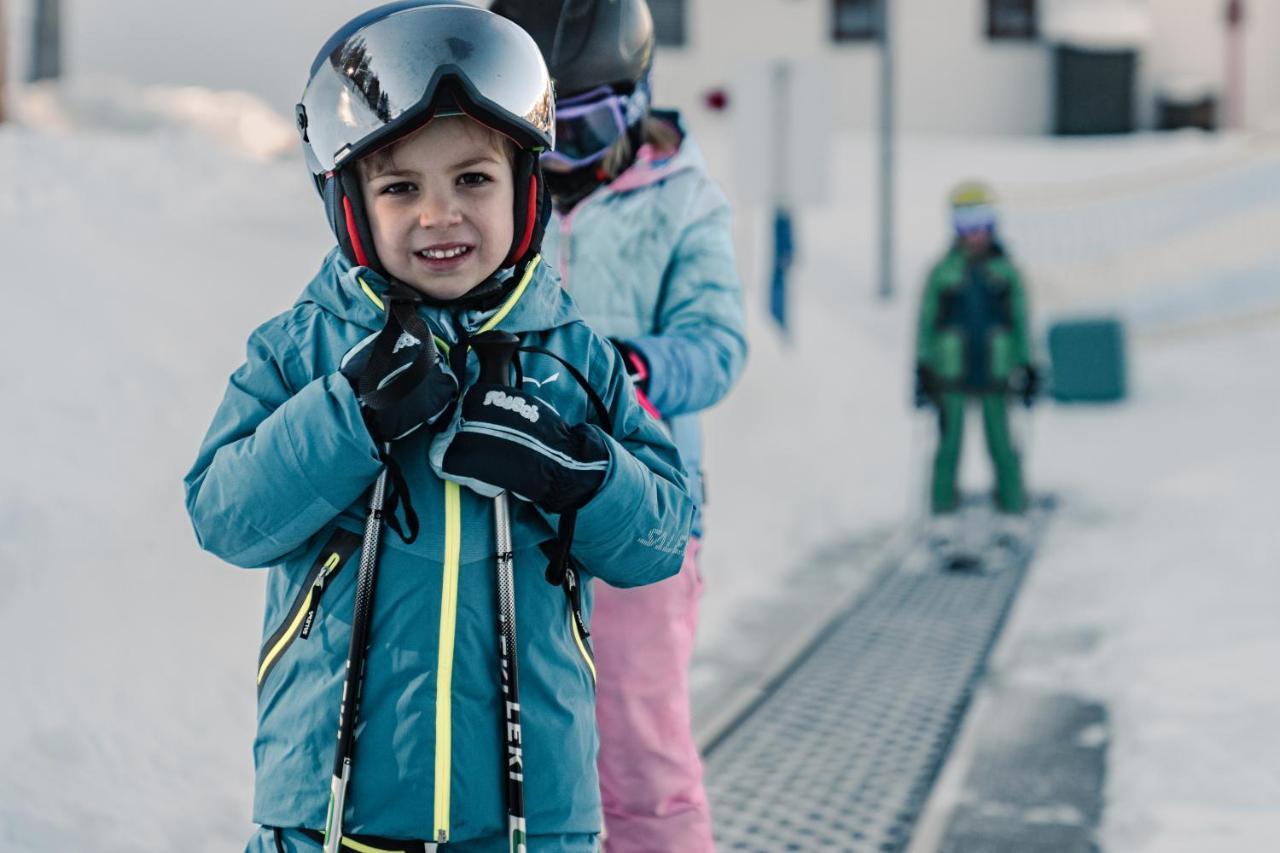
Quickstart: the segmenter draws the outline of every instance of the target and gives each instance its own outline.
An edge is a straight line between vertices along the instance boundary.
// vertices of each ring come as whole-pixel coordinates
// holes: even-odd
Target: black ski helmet
[[[342,252],[353,262],[387,275],[376,254],[356,170],[348,167],[362,157],[415,131],[437,115],[464,114],[512,139],[517,149],[514,171],[515,206],[513,242],[504,267],[526,261],[538,251],[550,206],[538,163],[538,153],[553,146],[555,124],[552,85],[536,43],[516,25],[485,10],[450,0],[404,0],[375,8],[349,21],[329,38],[315,58],[296,113],[304,154]]]
[[[492,11],[517,23],[531,34],[541,49],[556,87],[558,98],[571,97],[607,84],[625,91],[643,79],[651,66],[655,42],[651,13],[645,0],[494,0],[490,7]]]

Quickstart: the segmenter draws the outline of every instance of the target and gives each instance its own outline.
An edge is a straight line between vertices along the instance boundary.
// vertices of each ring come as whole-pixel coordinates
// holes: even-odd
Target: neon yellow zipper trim
[[[477,330],[477,334],[493,329],[504,319],[521,299],[541,261],[541,255],[536,255],[528,264],[524,275],[508,299],[496,313]]]
[[[313,582],[312,590],[308,592],[289,627],[288,631],[281,637],[264,658],[259,670],[256,683],[261,684],[262,680],[276,658],[296,639],[298,631],[306,614],[310,611],[314,588]],[[332,553],[324,565],[320,576],[334,570],[340,562],[340,556],[336,553]]]
[[[447,840],[449,831],[451,784],[451,687],[456,631],[457,597],[461,544],[461,501],[460,488],[457,483],[446,481],[444,485],[445,513],[444,557],[437,673],[436,723],[435,808],[435,841],[439,843]]]
[[[572,633],[581,655],[583,659],[589,668],[593,683],[597,682],[597,675],[596,668],[581,636],[578,627],[577,620],[571,612],[569,619]]]
[[[362,277],[356,278],[360,284],[363,291],[370,300],[381,310],[385,312],[386,308],[384,303],[380,298],[365,281]]]

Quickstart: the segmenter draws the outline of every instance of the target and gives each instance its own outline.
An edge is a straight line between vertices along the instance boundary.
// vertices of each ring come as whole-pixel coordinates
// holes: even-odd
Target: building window
[[[834,0],[832,8],[832,39],[837,42],[878,40],[882,35],[881,0]]]
[[[994,40],[1035,40],[1038,36],[1036,5],[1035,0],[987,0],[987,38]]]
[[[677,47],[686,45],[686,5],[684,0],[649,0],[649,6],[654,24],[656,42],[658,46]]]

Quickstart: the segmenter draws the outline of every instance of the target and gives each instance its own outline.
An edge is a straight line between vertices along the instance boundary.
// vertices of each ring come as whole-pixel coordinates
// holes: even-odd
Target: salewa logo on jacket
[[[499,390],[492,390],[486,393],[483,405],[488,406],[494,406],[515,412],[535,424],[539,419],[539,411],[537,406],[529,403],[522,398],[509,395]]]
[[[560,372],[558,371],[541,380],[526,376],[523,381],[526,383],[533,384],[540,388],[555,382],[560,376]]]
[[[679,531],[665,531],[659,528],[652,528],[646,537],[636,539],[636,544],[655,549],[663,553],[672,554],[683,553],[687,545],[688,536]]]

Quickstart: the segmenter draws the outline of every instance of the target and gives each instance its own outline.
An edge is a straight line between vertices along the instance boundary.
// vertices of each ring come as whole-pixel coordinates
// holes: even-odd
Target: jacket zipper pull
[[[320,600],[329,575],[329,570],[327,569],[318,576],[313,584],[310,596],[310,604],[299,631],[299,639],[307,639],[311,632],[318,609]]]

